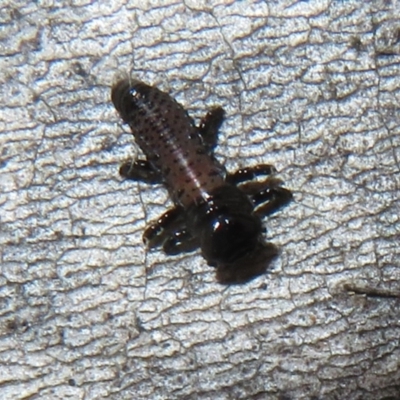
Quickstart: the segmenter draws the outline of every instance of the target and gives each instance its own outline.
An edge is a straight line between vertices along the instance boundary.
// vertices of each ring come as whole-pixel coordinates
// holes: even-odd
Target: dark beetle
[[[272,258],[277,255],[277,249],[273,244],[264,242],[262,235],[263,230],[260,216],[270,214],[291,200],[291,192],[280,186],[280,181],[272,177],[275,168],[265,164],[239,170],[231,175],[215,160],[213,153],[219,128],[222,123],[224,112],[220,107],[213,108],[197,128],[184,109],[172,97],[156,88],[139,81],[126,79],[118,82],[112,88],[112,101],[124,122],[128,123],[136,140],[146,158],[122,164],[119,172],[123,177],[148,183],[163,183],[167,188],[175,206],[164,214],[144,232],[144,240],[150,248],[161,246],[166,254],[175,254],[192,251],[200,247],[203,256],[210,266],[217,267],[217,280],[223,284],[242,283],[264,273]],[[262,181],[255,181],[256,176],[265,176]]]

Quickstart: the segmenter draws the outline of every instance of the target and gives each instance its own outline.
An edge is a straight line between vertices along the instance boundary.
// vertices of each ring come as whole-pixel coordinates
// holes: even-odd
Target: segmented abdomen
[[[224,173],[214,160],[207,152],[199,132],[186,112],[173,98],[154,87],[149,86],[137,80],[121,80],[112,88],[112,100],[122,119],[129,124],[136,141],[153,167],[160,171],[171,196],[175,203],[187,207],[192,204],[209,198],[212,191],[224,184]]]

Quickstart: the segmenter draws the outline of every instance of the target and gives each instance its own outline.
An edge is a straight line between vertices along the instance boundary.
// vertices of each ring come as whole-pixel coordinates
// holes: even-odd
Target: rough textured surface
[[[0,118],[0,244],[0,391],[2,399],[364,399],[398,398],[400,394],[400,248],[399,244],[400,70],[400,3],[396,1],[325,1],[209,2],[132,1],[94,2],[75,1],[60,8],[53,2],[5,1],[1,11],[0,73],[1,91]],[[119,70],[169,91],[198,118],[210,105],[222,105],[228,113],[217,152],[230,169],[263,161],[274,164],[297,200],[267,222],[268,234],[283,251],[270,273],[244,286],[224,288],[215,282],[213,272],[197,254],[171,259],[160,253],[145,254],[141,241],[144,224],[164,210],[168,202],[165,190],[120,181],[117,173],[120,162],[134,155],[130,134],[124,134],[109,98],[111,84]]]

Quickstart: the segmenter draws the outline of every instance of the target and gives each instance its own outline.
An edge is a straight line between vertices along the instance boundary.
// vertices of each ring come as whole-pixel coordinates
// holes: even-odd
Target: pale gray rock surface
[[[0,107],[0,399],[14,399],[379,399],[400,397],[400,227],[399,223],[400,93],[400,1],[268,1],[264,2],[190,1],[77,1],[69,2],[5,0],[1,8],[0,75],[1,90]],[[287,187],[292,189],[296,201],[266,221],[267,237],[281,248],[281,254],[267,274],[243,286],[223,287],[215,282],[214,272],[197,253],[171,258],[159,252],[146,253],[140,240],[145,225],[171,205],[164,189],[120,180],[117,166],[139,152],[110,103],[110,86],[119,73],[130,74],[173,94],[197,120],[213,105],[223,105],[227,114],[216,153],[229,170],[262,162],[275,164]]]

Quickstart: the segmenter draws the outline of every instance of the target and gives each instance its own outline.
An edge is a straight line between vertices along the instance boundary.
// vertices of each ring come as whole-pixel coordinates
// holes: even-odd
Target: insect
[[[264,273],[270,262],[278,254],[276,246],[263,240],[261,217],[273,213],[292,199],[292,193],[281,186],[281,182],[273,176],[275,169],[270,165],[263,164],[229,173],[214,157],[213,150],[216,144],[218,131],[223,121],[224,112],[221,107],[213,107],[197,127],[184,109],[169,95],[138,80],[123,79],[114,84],[111,95],[112,101],[122,120],[130,126],[136,142],[146,157],[124,163],[120,168],[120,175],[125,178],[150,184],[165,184],[174,203],[174,207],[166,212],[145,230],[143,239],[149,248],[161,247],[166,254],[171,255],[193,251],[199,248],[208,265],[216,267],[217,280],[224,284],[242,283]]]

